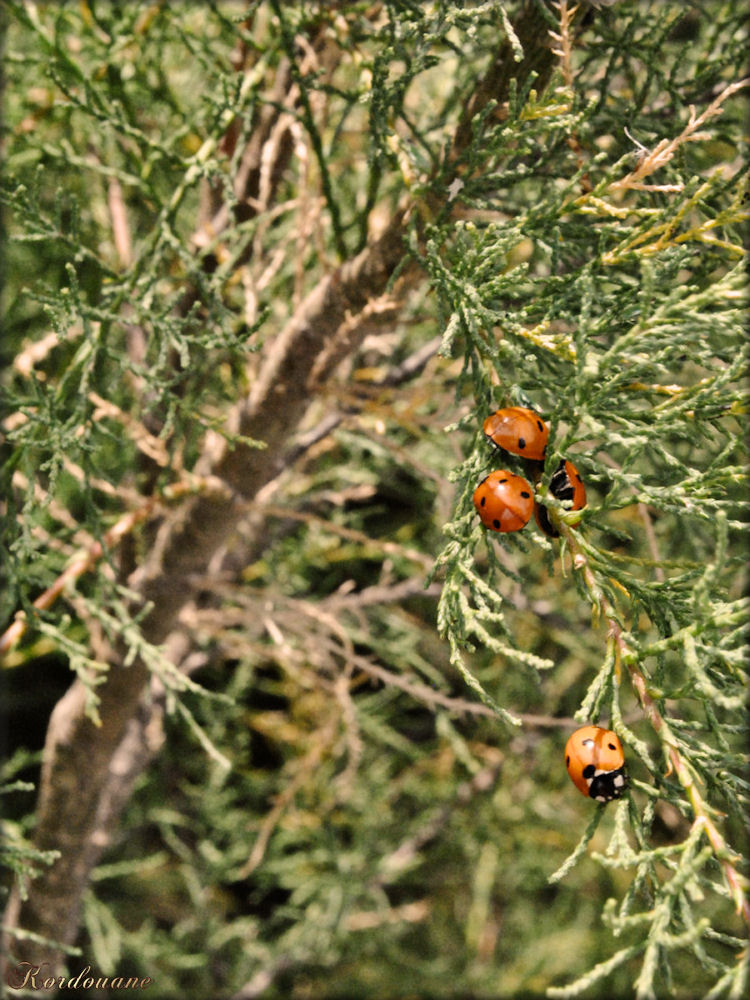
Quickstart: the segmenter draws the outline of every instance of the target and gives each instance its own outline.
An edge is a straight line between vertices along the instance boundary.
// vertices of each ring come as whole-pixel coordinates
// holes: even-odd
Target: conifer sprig
[[[599,585],[586,557],[570,529],[563,529],[576,571],[582,574],[598,614],[608,626],[608,634],[615,643],[615,679],[619,683],[619,663],[624,664],[644,712],[662,746],[662,755],[667,767],[666,776],[674,772],[685,791],[693,812],[693,830],[705,833],[713,855],[721,864],[730,894],[737,911],[750,924],[750,906],[746,894],[750,884],[738,871],[736,865],[740,858],[736,851],[730,849],[709,814],[714,811],[709,807],[700,791],[698,774],[685,756],[684,743],[676,738],[667,719],[649,692],[649,683],[639,667],[642,656],[628,641],[620,622]],[[615,724],[615,730],[625,741],[635,742],[623,726]],[[703,867],[712,854],[708,853],[697,867]],[[747,601],[743,601],[744,613],[747,614]],[[742,615],[742,609],[737,608],[738,615]],[[685,879],[689,878],[691,872],[686,872]],[[741,708],[737,702],[733,707]]]

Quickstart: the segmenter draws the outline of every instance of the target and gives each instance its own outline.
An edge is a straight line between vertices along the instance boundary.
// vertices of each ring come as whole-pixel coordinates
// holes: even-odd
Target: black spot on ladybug
[[[525,498],[527,498],[531,496],[532,495],[528,492],[524,490],[521,491],[521,496]]]
[[[602,802],[608,802],[614,799],[621,798],[628,785],[627,775],[624,768],[614,770],[596,775],[590,783],[590,797]]]
[[[593,778],[595,773],[596,768],[593,764],[589,764],[583,769],[582,774],[585,779],[588,780]]]
[[[565,759],[566,767],[567,768],[569,768],[570,762],[570,757],[568,754]]]
[[[616,750],[616,746],[614,743],[610,742],[609,744],[608,742],[608,748],[611,750]]]
[[[524,438],[520,437],[519,436],[518,443],[518,447],[523,450],[526,446],[526,442]]]
[[[498,519],[494,519],[493,521],[493,525],[497,531],[498,529],[499,531],[501,524],[500,526],[500,522]]]
[[[484,497],[482,497],[480,501],[480,506],[484,507],[486,502],[486,498]]]

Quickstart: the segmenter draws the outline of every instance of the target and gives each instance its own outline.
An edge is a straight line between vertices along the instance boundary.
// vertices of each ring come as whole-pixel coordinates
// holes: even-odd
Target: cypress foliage
[[[746,284],[747,166],[743,163],[748,21],[736,5],[634,2],[379,3],[37,4],[5,3],[3,501],[2,673],[8,725],[3,794],[6,994],[21,963],[46,963],[59,974],[148,975],[151,997],[528,996],[741,997],[747,985],[746,554]],[[524,461],[492,451],[482,433],[483,417],[505,405],[532,406],[549,423],[549,447],[532,485],[561,527],[556,540],[529,526],[508,536],[485,531],[471,503],[475,486],[495,467],[529,475]],[[630,785],[623,799],[604,805],[583,798],[566,777],[562,750],[571,731],[590,722],[615,730],[625,748]],[[575,461],[589,499],[581,512],[546,493],[561,459]]]

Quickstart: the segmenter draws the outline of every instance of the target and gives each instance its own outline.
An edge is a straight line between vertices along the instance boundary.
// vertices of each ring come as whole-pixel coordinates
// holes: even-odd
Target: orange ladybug
[[[533,511],[534,501],[532,488],[526,479],[507,470],[498,470],[489,474],[477,487],[473,495],[473,502],[482,522],[487,529],[499,532],[514,532],[524,527],[530,519]]]
[[[618,737],[614,732],[597,726],[589,725],[577,730],[568,740],[565,749],[565,761],[569,776],[578,789],[583,795],[601,802],[607,802],[621,797],[628,786],[628,780],[623,749]]]
[[[549,491],[552,496],[561,501],[571,501],[570,510],[579,510],[586,506],[586,490],[582,479],[575,465],[568,460],[560,461],[558,468],[552,476],[549,485]],[[548,510],[543,504],[535,503],[534,512],[536,522],[540,529],[547,535],[554,538],[559,537],[559,532],[553,523]]]
[[[483,431],[489,441],[499,449],[538,461],[543,461],[549,434],[547,426],[536,412],[528,408],[517,406],[512,406],[497,410],[483,421]]]

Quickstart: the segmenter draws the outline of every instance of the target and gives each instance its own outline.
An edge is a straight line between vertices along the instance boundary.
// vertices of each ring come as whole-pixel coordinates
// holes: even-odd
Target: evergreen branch
[[[574,850],[558,869],[548,877],[549,884],[553,884],[562,880],[576,865],[585,854],[588,846],[598,827],[604,811],[603,805],[599,804]]]
[[[488,110],[489,105],[496,105],[498,117],[503,118],[507,115],[506,103],[511,89],[511,81],[523,82],[533,80],[538,91],[544,90],[550,78],[554,64],[553,53],[547,42],[547,12],[543,2],[537,3],[532,0],[524,0],[520,14],[512,27],[512,36],[506,38],[499,48],[489,69],[463,108],[452,142],[450,160],[455,161],[467,151],[473,139],[473,131],[481,120],[482,113]]]
[[[545,994],[553,1000],[569,1000],[578,996],[591,986],[605,979],[616,969],[627,961],[643,952],[646,946],[644,941],[621,949],[608,959],[598,964],[574,982],[564,987],[549,987]]]
[[[509,726],[521,726],[521,720],[517,714],[509,712],[497,703],[487,692],[480,682],[466,665],[460,649],[453,635],[449,635],[449,640],[451,648],[451,661],[461,675],[466,685],[476,693],[482,703],[499,719]]]
[[[410,208],[398,210],[378,240],[321,282],[300,306],[297,313],[278,336],[247,400],[239,407],[229,424],[238,423],[241,435],[253,437],[253,427],[268,446],[263,453],[248,454],[241,446],[230,452],[211,443],[203,462],[230,484],[238,497],[251,496],[282,462],[272,456],[283,455],[282,444],[303,409],[309,392],[310,371],[315,363],[316,381],[325,377],[340,356],[332,352],[323,368],[316,364],[320,351],[351,314],[365,309],[372,300],[383,293],[403,253],[402,242]],[[204,554],[223,540],[238,515],[234,504],[195,503],[192,510],[180,513],[179,523],[166,526],[148,567],[140,571],[145,601],[156,601],[151,617],[156,638],[165,635],[165,627],[184,599],[172,586],[164,588],[163,580],[196,578]],[[534,3],[525,5],[517,35],[531,43],[537,37],[532,29],[539,24],[537,8]],[[498,63],[477,90],[481,96],[470,103],[476,114],[498,83]],[[527,62],[551,61],[546,46],[527,58]],[[503,67],[503,86],[509,86],[508,65]],[[198,541],[192,525],[201,525]],[[352,338],[346,349],[351,350],[358,341]]]
[[[701,794],[693,770],[679,750],[679,743],[649,692],[648,682],[638,667],[639,655],[626,639],[623,629],[613,608],[596,579],[588,560],[573,532],[564,526],[566,542],[570,549],[575,568],[580,571],[598,612],[607,623],[609,634],[617,644],[622,662],[626,665],[630,678],[646,717],[662,742],[667,754],[668,774],[674,772],[687,795],[693,812],[695,828],[703,830],[710,843],[715,857],[720,864],[737,912],[750,924],[750,903],[745,895],[749,884],[736,868],[738,857],[728,846],[709,814],[711,810]]]

